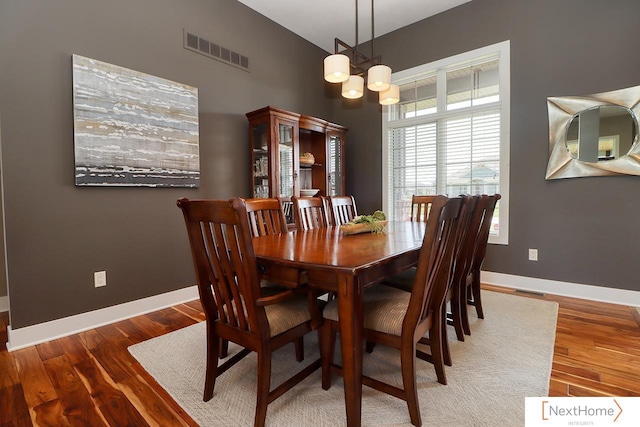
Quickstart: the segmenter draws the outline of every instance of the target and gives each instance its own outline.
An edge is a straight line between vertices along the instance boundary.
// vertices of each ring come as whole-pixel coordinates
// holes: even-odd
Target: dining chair
[[[237,362],[253,351],[257,353],[257,398],[254,426],[264,426],[268,404],[284,393],[321,366],[319,359],[301,370],[276,388],[271,391],[271,356],[275,350],[321,327],[322,318],[310,288],[279,290],[261,287],[256,259],[253,247],[245,201],[239,197],[228,201],[216,200],[191,200],[183,198],[176,202],[183,213],[189,238],[200,298],[206,318],[207,342],[207,353],[205,381],[203,400],[208,402],[213,396],[216,379]],[[231,341],[244,348],[218,367],[220,340]]]
[[[415,222],[427,222],[428,216],[434,201],[437,195],[413,195],[412,197],[410,215],[410,221]],[[411,267],[393,276],[389,277],[382,283],[393,286],[410,292],[415,277],[416,267]],[[371,345],[368,346],[368,352],[372,349]]]
[[[301,197],[293,196],[291,197],[294,208],[294,215],[296,226],[298,230],[305,230],[321,228],[326,228],[329,224],[329,220],[326,197]]]
[[[426,222],[433,202],[436,196],[434,195],[413,195],[411,203],[410,220],[416,222]]]
[[[349,195],[344,196],[332,196],[328,198],[331,224],[337,226],[350,222],[354,217],[358,215],[354,196]]]
[[[458,233],[453,256],[452,269],[448,277],[447,290],[444,294],[444,299],[442,303],[442,314],[446,322],[442,323],[442,346],[445,365],[452,366],[452,359],[449,351],[447,325],[453,325],[458,341],[464,341],[464,334],[462,312],[462,307],[466,308],[466,300],[461,296],[466,294],[466,279],[471,267],[471,257],[475,241],[475,237],[479,224],[472,224],[480,196],[461,195],[462,205],[458,221],[460,229]],[[386,279],[382,283],[411,293],[414,284],[417,268],[413,267]],[[367,343],[367,351],[371,352],[373,348],[372,343]]]
[[[245,199],[247,213],[251,235],[253,237],[288,232],[287,227],[284,206],[281,200],[277,198],[255,198],[251,199]]]
[[[486,253],[487,244],[493,217],[497,202],[502,198],[500,194],[489,195],[482,195],[482,208],[478,215],[482,217],[475,239],[469,274],[465,279],[465,289],[460,295],[466,299],[466,302],[461,299],[461,304],[462,324],[465,334],[470,335],[470,328],[467,308],[467,304],[475,306],[477,317],[484,320],[484,315],[481,298],[480,272]]]
[[[412,424],[420,427],[421,419],[417,394],[416,357],[433,362],[439,384],[446,384],[441,337],[443,319],[442,304],[447,288],[459,227],[459,216],[462,205],[462,198],[449,199],[445,196],[437,196],[434,201],[420,252],[416,276],[411,293],[388,286],[373,286],[364,291],[363,318],[365,340],[392,347],[400,350],[400,366],[403,388],[363,375],[362,384],[406,401]],[[322,385],[325,390],[331,387],[331,371],[341,372],[341,368],[334,364],[335,339],[339,323],[337,301],[332,301],[325,307],[323,314],[325,321],[321,335],[322,371]],[[416,348],[418,343],[430,345],[431,355],[427,354]]]
[[[322,228],[326,228],[330,225],[329,202],[326,197],[302,197],[292,196],[291,199],[293,203],[294,216],[297,230],[301,231]],[[334,291],[328,292],[317,292],[317,296],[321,298],[321,305],[326,301],[334,300],[336,296]]]
[[[426,222],[433,203],[436,197],[435,195],[413,195],[412,197],[410,215],[410,221],[415,222]],[[384,284],[393,286],[410,292],[414,279],[416,271],[416,267],[412,267],[385,279]],[[368,343],[367,351],[372,351],[372,345]]]
[[[251,237],[261,236],[288,232],[283,200],[276,198],[252,198],[250,199],[244,199],[251,233]],[[286,290],[287,286],[271,279],[268,274],[262,274],[263,279],[260,281],[262,287],[278,287]],[[304,360],[304,345],[303,338],[301,337],[294,341],[295,347],[296,359],[300,362]],[[222,341],[221,358],[226,357],[228,350],[228,346],[226,341]]]

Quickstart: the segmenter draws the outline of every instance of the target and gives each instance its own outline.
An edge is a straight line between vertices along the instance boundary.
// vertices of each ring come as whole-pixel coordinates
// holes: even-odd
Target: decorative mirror
[[[594,176],[619,175],[640,175],[640,145],[638,141],[640,108],[640,86],[585,96],[555,97],[547,98],[549,119],[550,155],[545,179],[555,179]]]

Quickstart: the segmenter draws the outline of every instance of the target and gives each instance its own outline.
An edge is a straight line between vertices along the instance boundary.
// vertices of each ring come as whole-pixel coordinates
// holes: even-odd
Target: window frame
[[[471,64],[476,63],[484,57],[498,56],[499,60],[499,86],[500,101],[494,105],[500,105],[500,177],[499,182],[501,198],[499,202],[499,234],[490,234],[488,243],[508,245],[509,237],[509,198],[510,164],[510,41],[506,40],[495,44],[476,49],[398,72],[392,73],[392,83],[402,85],[432,75],[437,75],[438,104],[446,97],[446,83],[442,81],[446,75],[446,71],[459,67],[465,63]],[[393,127],[389,123],[389,112],[395,106],[383,106],[382,119],[382,200],[385,210],[393,214],[389,209],[390,196],[389,191],[392,169],[389,164],[390,158],[389,130],[402,126],[407,126],[420,124],[426,121],[435,121],[460,112],[457,110],[448,111],[439,108],[437,113],[393,121]],[[474,111],[474,107],[468,107],[465,111],[470,113]],[[444,92],[444,98],[440,97]],[[486,108],[485,105],[478,108]]]

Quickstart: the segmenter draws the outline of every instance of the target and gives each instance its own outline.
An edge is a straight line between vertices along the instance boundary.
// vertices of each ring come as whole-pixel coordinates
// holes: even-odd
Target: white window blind
[[[507,243],[508,219],[508,128],[509,114],[508,43],[500,44],[395,74],[394,79],[400,86],[400,103],[387,107],[383,120],[384,140],[384,209],[393,219],[404,220],[409,218],[412,195],[445,194],[453,197],[462,194],[493,194],[499,192],[502,196],[492,220],[491,243]]]

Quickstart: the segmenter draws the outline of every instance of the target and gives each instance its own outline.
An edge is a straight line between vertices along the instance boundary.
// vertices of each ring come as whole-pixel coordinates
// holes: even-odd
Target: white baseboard
[[[488,284],[516,289],[552,294],[596,301],[636,307],[640,307],[640,291],[636,291],[602,287],[598,286],[580,284],[543,279],[520,276],[493,272],[481,271],[481,282]]]
[[[4,297],[0,297],[0,312],[5,312],[9,310],[9,307],[8,296],[2,296]]]
[[[7,349],[11,351],[70,335],[129,318],[199,298],[196,285],[186,288],[93,311],[13,330],[9,325],[7,329],[8,336]]]

